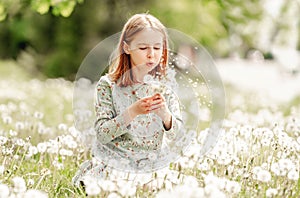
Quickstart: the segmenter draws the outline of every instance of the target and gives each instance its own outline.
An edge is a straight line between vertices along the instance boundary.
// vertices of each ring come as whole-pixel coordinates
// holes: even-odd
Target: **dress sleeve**
[[[110,142],[116,138],[124,134],[129,132],[125,125],[124,114],[117,115],[114,107],[112,95],[112,86],[110,81],[107,76],[102,76],[98,82],[96,88],[96,92],[95,109],[96,115],[95,130],[97,135],[97,139],[100,143],[105,144]]]
[[[166,95],[168,107],[171,113],[172,117],[172,124],[170,129],[169,130],[165,130],[165,138],[168,140],[166,141],[171,141],[175,140],[180,131],[181,128],[183,123],[181,113],[179,100],[177,96],[173,91],[169,90],[168,89]]]

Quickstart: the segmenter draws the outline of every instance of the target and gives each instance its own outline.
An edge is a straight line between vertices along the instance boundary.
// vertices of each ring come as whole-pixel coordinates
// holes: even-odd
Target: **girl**
[[[97,135],[97,139],[93,151],[93,159],[89,161],[84,162],[77,174],[73,179],[76,185],[80,181],[84,180],[84,176],[90,176],[103,178],[106,175],[103,173],[111,167],[125,171],[143,172],[150,171],[166,166],[170,162],[170,158],[178,153],[172,151],[172,145],[174,145],[174,141],[178,136],[181,124],[181,118],[179,104],[176,94],[166,85],[169,80],[166,75],[168,63],[168,42],[167,33],[165,28],[158,19],[149,14],[136,14],[130,18],[123,28],[118,45],[118,53],[113,59],[109,69],[109,73],[101,77],[97,84],[97,91],[95,105],[96,115],[95,130]]]

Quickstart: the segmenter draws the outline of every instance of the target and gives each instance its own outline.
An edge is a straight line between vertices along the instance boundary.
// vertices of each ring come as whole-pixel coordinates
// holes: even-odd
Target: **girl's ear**
[[[128,44],[124,41],[123,42],[123,49],[126,54],[129,54],[129,48]]]

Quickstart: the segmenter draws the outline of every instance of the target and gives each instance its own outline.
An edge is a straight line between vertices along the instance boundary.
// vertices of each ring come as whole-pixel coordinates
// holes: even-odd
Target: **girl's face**
[[[163,35],[155,29],[148,28],[138,33],[134,36],[132,41],[128,44],[124,42],[124,51],[131,56],[131,64],[133,68],[138,70],[141,74],[146,74],[153,69],[158,65],[161,59],[163,50]]]

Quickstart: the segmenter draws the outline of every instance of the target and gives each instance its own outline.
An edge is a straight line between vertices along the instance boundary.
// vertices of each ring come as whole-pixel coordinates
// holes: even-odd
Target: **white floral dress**
[[[180,110],[180,106],[178,98],[174,91],[165,84],[159,83],[139,83],[131,86],[121,87],[111,81],[107,75],[101,77],[96,86],[97,90],[95,105],[96,115],[95,130],[97,135],[97,139],[92,149],[93,159],[83,163],[80,169],[72,180],[76,185],[83,177],[88,176],[103,178],[105,170],[118,170],[122,172],[145,173],[165,167],[181,153],[180,148],[176,147],[176,142],[182,137],[181,130],[182,122]],[[139,99],[147,96],[151,96],[157,92],[162,93],[165,98],[169,109],[172,115],[172,126],[170,130],[165,130],[163,123],[160,117],[153,113],[143,115],[139,115],[127,126],[125,126],[124,115],[126,108]]]

